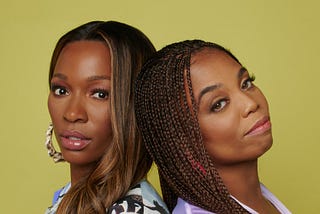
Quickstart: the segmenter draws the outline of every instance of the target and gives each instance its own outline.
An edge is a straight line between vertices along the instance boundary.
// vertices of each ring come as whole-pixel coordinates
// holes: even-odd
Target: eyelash
[[[255,78],[254,74],[250,74],[249,77],[250,78],[247,78],[243,83],[242,81],[241,88],[242,89],[248,89],[253,87],[253,83],[255,79]],[[249,87],[247,86],[248,87],[243,87],[243,85],[248,83],[249,81],[251,85]]]
[[[212,113],[213,112],[216,113],[222,111],[229,102],[230,101],[226,98],[223,98],[214,103],[213,104],[210,109]],[[255,78],[254,74],[250,74],[248,78],[241,84],[241,88],[245,90],[248,89],[249,89],[253,87],[253,83],[255,79]],[[251,85],[248,87],[242,88],[243,84],[247,84],[249,81]],[[222,103],[224,104],[221,104]]]
[[[93,89],[91,92],[91,95],[95,98],[105,100],[109,98],[109,92],[107,90],[98,88],[97,89]],[[99,93],[98,95],[98,96],[101,95],[100,93],[103,93],[104,97],[103,98],[99,97],[96,97],[93,95],[97,93]]]
[[[57,85],[53,85],[55,84],[51,85],[51,90],[54,94],[55,96],[59,96],[68,95],[69,92],[68,91],[65,87]],[[60,94],[57,93],[57,90],[64,90],[64,92]]]
[[[102,99],[100,100],[108,99],[109,95],[109,93],[108,91],[104,89],[103,89],[98,88],[94,89],[90,92],[91,96],[97,99]],[[59,85],[56,85],[52,84],[51,86],[51,90],[55,96],[64,96],[69,94],[68,90],[64,87]],[[93,96],[97,93],[99,93],[98,96]],[[103,97],[99,97],[102,93],[103,95]],[[62,90],[64,91],[61,91]]]
[[[210,109],[212,112],[216,113],[222,111],[224,108],[229,102],[229,100],[225,98],[223,98],[214,103],[213,104]],[[223,102],[224,102],[224,104],[220,104]]]

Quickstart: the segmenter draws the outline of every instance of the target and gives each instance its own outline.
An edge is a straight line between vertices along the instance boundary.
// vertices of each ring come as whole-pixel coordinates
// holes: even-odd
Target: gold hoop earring
[[[46,138],[45,145],[48,151],[48,155],[53,158],[53,159],[55,163],[64,161],[64,159],[61,153],[56,151],[52,143],[53,124],[51,123],[50,123],[46,133]]]

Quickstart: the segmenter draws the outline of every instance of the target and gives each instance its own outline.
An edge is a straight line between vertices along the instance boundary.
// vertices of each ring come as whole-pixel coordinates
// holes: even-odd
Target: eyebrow
[[[238,72],[238,76],[237,74],[238,79],[241,79],[243,75],[247,72],[247,69],[245,67],[241,67],[239,71]]]
[[[105,75],[96,75],[94,76],[89,76],[87,79],[87,81],[92,82],[90,81],[101,80],[110,80],[111,78],[109,76]],[[51,77],[61,78],[59,79],[67,80],[68,78],[67,76],[61,73],[56,73]]]
[[[206,93],[211,92],[223,86],[221,85],[223,84],[218,83],[220,84],[217,84],[206,87],[202,90],[201,91],[199,95],[198,103],[200,103],[201,99]],[[243,76],[247,71],[248,70],[244,67],[241,67],[238,72],[237,77],[239,79],[241,79]]]
[[[97,75],[95,76],[91,76],[87,78],[88,81],[103,80],[110,80],[111,79],[110,76],[104,75]]]
[[[211,92],[221,87],[223,85],[221,84],[215,84],[217,85],[213,85],[206,87],[202,90],[201,91],[199,97],[198,102],[200,105],[201,99],[206,93]]]
[[[54,77],[65,80],[67,79],[67,76],[61,73],[54,73],[52,77],[53,78]]]

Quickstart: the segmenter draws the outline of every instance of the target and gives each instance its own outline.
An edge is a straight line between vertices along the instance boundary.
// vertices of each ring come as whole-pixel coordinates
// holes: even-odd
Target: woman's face
[[[110,117],[110,102],[111,66],[111,61],[109,48],[103,42],[93,41],[79,41],[68,44],[64,47],[58,58],[51,81],[51,89],[48,101],[49,112],[54,126],[54,132],[64,159],[72,165],[84,167],[91,166],[97,162],[102,156],[112,141],[112,131]]]
[[[206,49],[192,57],[191,74],[192,87],[196,101],[199,107],[198,118],[201,132],[205,146],[209,154],[217,165],[232,164],[255,159],[267,151],[272,146],[272,139],[271,126],[267,101],[261,91],[252,83],[252,79],[244,68],[227,54],[222,51],[214,49]]]

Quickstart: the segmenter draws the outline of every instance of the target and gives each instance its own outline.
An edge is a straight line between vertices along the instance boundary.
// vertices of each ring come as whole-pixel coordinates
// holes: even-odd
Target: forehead
[[[227,69],[233,67],[239,67],[240,65],[238,62],[233,59],[230,55],[223,51],[218,49],[208,48],[194,54],[191,58],[191,65],[190,70],[193,71],[197,70],[201,71],[205,69],[211,68],[211,70],[213,70],[218,71]]]
[[[206,49],[202,51],[195,54],[191,59],[190,73],[193,91],[196,98],[199,96],[200,91],[209,86],[218,85],[234,85],[235,81],[233,81],[238,79],[238,73],[242,66],[229,55],[225,52],[221,50],[213,49]]]
[[[106,44],[100,41],[77,41],[68,44],[63,48],[59,56],[55,67],[54,72],[69,72],[73,73],[78,72],[82,72],[87,74],[92,73],[99,73],[110,72],[111,66],[111,58],[109,49]]]
[[[106,44],[101,41],[100,41],[80,40],[82,41],[78,41],[72,42],[68,44],[62,49],[60,55],[59,53],[59,58],[74,56],[78,58],[94,57],[103,58],[110,58],[110,53],[109,49]]]
[[[206,49],[197,53],[191,57],[191,63],[190,70],[192,82],[196,79],[200,78],[205,79],[220,78],[218,77],[234,75],[235,72],[238,72],[241,65],[225,52],[221,50],[213,49]]]

